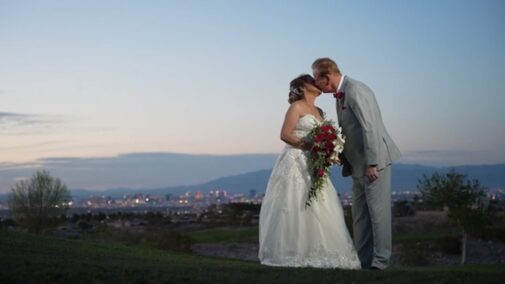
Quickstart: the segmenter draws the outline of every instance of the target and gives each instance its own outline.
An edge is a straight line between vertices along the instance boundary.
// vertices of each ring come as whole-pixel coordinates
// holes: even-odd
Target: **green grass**
[[[438,240],[444,237],[450,236],[451,237],[459,237],[459,234],[454,232],[431,232],[427,233],[407,234],[394,234],[393,237],[393,243],[415,242],[434,241]]]
[[[285,268],[275,268],[263,266],[258,263],[169,252],[148,248],[114,245],[78,240],[63,240],[42,236],[36,236],[24,233],[0,231],[0,283],[473,283],[500,283],[505,276],[505,265],[473,266],[432,268],[398,267],[381,272],[371,271],[347,271],[335,269]]]
[[[258,227],[248,227],[244,228],[222,228],[203,230],[192,232],[187,235],[196,243],[223,243],[242,242],[253,241],[258,239]]]

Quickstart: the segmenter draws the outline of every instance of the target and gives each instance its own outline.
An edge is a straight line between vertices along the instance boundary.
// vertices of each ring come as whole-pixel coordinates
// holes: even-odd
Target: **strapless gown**
[[[310,207],[306,207],[305,203],[311,183],[305,152],[287,145],[279,156],[272,171],[261,207],[259,225],[259,259],[262,264],[273,266],[300,267],[336,268],[347,269],[360,269],[361,265],[344,220],[344,216],[341,204],[335,189],[329,180],[315,201],[314,199]],[[299,137],[305,137],[318,121],[313,115],[305,115],[298,121],[294,133]]]

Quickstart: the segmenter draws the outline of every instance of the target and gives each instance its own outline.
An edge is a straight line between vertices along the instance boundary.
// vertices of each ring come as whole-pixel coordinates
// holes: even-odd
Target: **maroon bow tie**
[[[345,95],[345,93],[343,92],[338,92],[334,94],[334,97],[337,99],[342,99]]]

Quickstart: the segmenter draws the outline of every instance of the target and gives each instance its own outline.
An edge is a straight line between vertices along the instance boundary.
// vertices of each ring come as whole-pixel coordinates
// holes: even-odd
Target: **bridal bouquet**
[[[308,194],[308,198],[306,202],[306,206],[310,206],[313,199],[317,197],[318,192],[323,188],[329,178],[331,166],[335,163],[339,162],[338,156],[343,150],[345,139],[341,132],[341,128],[336,128],[331,120],[325,120],[322,122],[317,124],[304,139],[310,146],[308,153],[308,166],[311,177],[311,187]]]

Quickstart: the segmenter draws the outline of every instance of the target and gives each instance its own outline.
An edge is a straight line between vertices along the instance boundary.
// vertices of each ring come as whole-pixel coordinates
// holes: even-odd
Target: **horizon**
[[[113,189],[147,189],[172,188],[202,185],[223,178],[228,178],[272,169],[279,153],[237,154],[229,154],[223,155],[211,154],[159,153],[145,153],[127,153],[115,156],[86,158],[79,157],[69,158],[49,158],[41,160],[40,163],[25,163],[17,165],[9,164],[0,164],[0,194],[7,193],[16,182],[30,178],[37,170],[48,170],[52,175],[61,179],[71,189],[98,191],[103,191]],[[401,160],[392,165],[403,167],[420,167],[428,169],[443,169],[473,167],[493,167],[505,165],[505,163],[489,164],[434,165],[418,163],[403,162]]]

